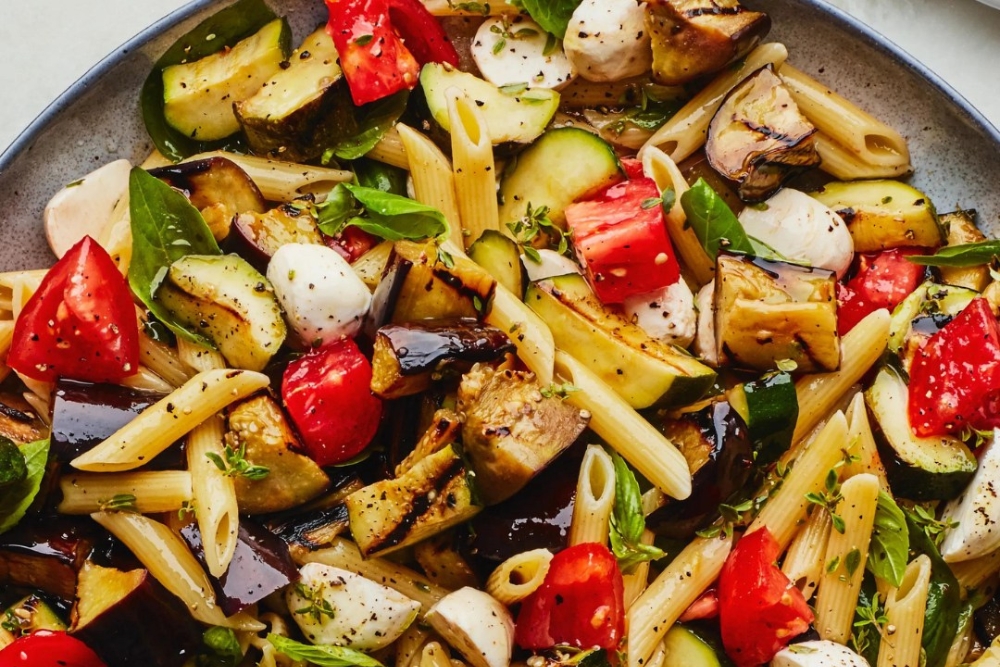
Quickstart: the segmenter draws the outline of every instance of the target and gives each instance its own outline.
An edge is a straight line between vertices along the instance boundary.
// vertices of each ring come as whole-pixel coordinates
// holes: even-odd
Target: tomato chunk
[[[393,26],[403,39],[407,47],[422,67],[430,62],[447,63],[455,67],[459,67],[459,58],[457,52],[439,22],[426,8],[420,0],[389,0],[389,11]]]
[[[620,303],[630,296],[647,293],[672,284],[679,279],[680,269],[666,231],[659,191],[653,179],[638,177],[610,187],[593,199],[572,204],[565,211],[567,225],[572,232],[573,244],[595,292],[603,302],[611,304]]]
[[[914,248],[900,248],[873,254],[860,254],[856,260],[858,269],[854,277],[844,285],[837,285],[838,310],[838,334],[844,335],[869,314],[883,308],[893,309],[917,288],[925,272],[924,267],[907,261],[907,255],[924,254],[922,250]]]
[[[535,650],[547,649],[557,645],[567,645],[585,649],[595,647],[610,649],[616,648],[623,637],[625,616],[623,578],[614,555],[605,546],[594,543],[582,543],[566,549],[555,555],[542,585],[523,602],[516,623],[515,642],[523,648]]]
[[[303,440],[308,455],[322,467],[343,462],[359,454],[369,443],[376,433],[382,413],[382,402],[370,392],[372,369],[370,363],[351,339],[342,339],[309,353],[289,364],[283,376],[282,397],[289,414]]]
[[[59,377],[95,382],[117,382],[136,373],[139,365],[139,333],[132,295],[124,278],[106,251],[88,236],[75,245],[47,272],[38,289],[25,305],[16,321],[11,348],[7,362],[9,366],[26,376],[37,380],[52,381]]]
[[[20,638],[0,651],[0,667],[105,667],[105,663],[86,644],[64,632],[41,630]]]
[[[910,371],[909,400],[909,417],[912,430],[919,437],[959,432],[967,425],[977,429],[992,429],[1000,424],[1000,328],[985,298],[977,297],[956,317],[930,338],[915,354]]]
[[[768,662],[796,636],[806,631],[814,619],[814,615],[800,592],[777,566],[776,561],[781,551],[780,546],[768,530],[764,528],[742,538],[729,556],[721,572],[718,584],[719,614],[722,639],[726,652],[739,667],[751,667]]]

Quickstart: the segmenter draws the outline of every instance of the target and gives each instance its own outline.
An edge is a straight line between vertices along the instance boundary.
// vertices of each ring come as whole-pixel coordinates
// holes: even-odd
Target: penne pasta
[[[269,379],[265,374],[239,370],[217,370],[202,372],[146,410],[106,440],[74,459],[71,463],[77,469],[96,472],[114,472],[134,469],[143,465],[209,417],[228,405],[269,385]]]
[[[451,131],[451,142],[454,180],[464,243],[467,248],[487,230],[500,231],[499,216],[496,191],[496,173],[492,144],[484,115],[474,101],[457,88],[450,88],[446,93]]]
[[[638,599],[648,586],[650,563],[649,561],[644,561],[634,566],[633,572],[623,574],[624,591],[623,598],[627,609]],[[653,544],[655,536],[651,531],[645,530],[642,536],[641,543],[649,545]]]
[[[160,342],[155,341],[145,334],[142,326],[140,326],[139,342],[140,346],[140,355],[144,366],[153,372],[165,382],[175,388],[180,386],[190,379],[195,373],[189,366],[181,361],[174,349]]]
[[[796,587],[800,589],[806,601],[810,600],[819,584],[820,578],[824,570],[827,545],[832,527],[828,512],[814,511],[793,538],[781,567],[782,571]]]
[[[138,371],[133,375],[126,378],[122,381],[122,385],[135,389],[159,393],[169,393],[176,388],[147,367],[140,365]]]
[[[911,173],[912,167],[907,163],[886,166],[874,165],[864,162],[856,155],[819,131],[814,137],[816,150],[821,159],[820,168],[827,173],[841,180],[873,179],[880,178],[895,178]]]
[[[85,473],[75,473],[62,476],[59,481],[62,498],[57,510],[63,514],[90,514],[111,509],[127,509],[145,514],[177,511],[191,500],[191,475],[186,471],[155,471],[145,472],[99,474]]]
[[[493,0],[475,3],[461,2],[454,0],[422,0],[424,6],[432,15],[441,17],[448,16],[489,16],[503,14],[516,14],[520,11],[516,6],[509,4],[504,0]]]
[[[396,128],[407,155],[408,166],[413,183],[415,199],[440,211],[448,222],[450,227],[449,239],[458,247],[465,247],[462,222],[459,211],[459,205],[456,193],[455,177],[451,163],[441,150],[426,136],[403,124],[398,124]]]
[[[556,353],[554,340],[548,327],[541,318],[517,297],[497,282],[490,311],[485,318],[485,322],[507,333],[517,349],[518,358],[534,373],[541,386],[547,386],[553,382]]]
[[[900,587],[890,589],[885,602],[886,629],[879,650],[877,667],[893,667],[916,666],[920,663],[921,647],[925,618],[925,611],[931,571],[931,560],[925,555],[921,555],[908,564]]]
[[[536,549],[512,556],[499,565],[490,576],[486,584],[486,591],[497,600],[508,606],[519,602],[535,591],[543,582],[549,570],[552,554],[546,549]]]
[[[878,478],[881,488],[888,492],[889,488],[885,470],[878,453],[876,444],[872,433],[863,393],[859,391],[855,394],[850,403],[845,414],[849,425],[849,451],[852,457],[852,461],[846,465],[842,474],[844,478],[849,478],[855,475],[865,473],[873,474]]]
[[[424,646],[433,641],[435,636],[426,625],[418,623],[412,623],[403,633],[396,642],[396,648],[395,667],[416,667],[420,662]]]
[[[609,533],[609,524],[615,498],[615,475],[614,464],[610,456],[600,445],[589,445],[585,453],[580,468],[568,541],[569,546],[589,542],[607,544]]]
[[[959,583],[964,592],[980,589],[1000,568],[1000,549],[983,556],[969,560],[949,564]]]
[[[409,161],[405,147],[395,126],[384,134],[382,138],[366,156],[367,157],[401,169],[408,169],[409,165]]]
[[[278,202],[288,202],[307,194],[315,194],[318,201],[324,200],[329,191],[338,183],[351,181],[354,177],[352,171],[305,165],[222,151],[214,151],[191,156],[186,162],[212,157],[222,157],[233,161],[244,170],[259,188],[265,199]]]

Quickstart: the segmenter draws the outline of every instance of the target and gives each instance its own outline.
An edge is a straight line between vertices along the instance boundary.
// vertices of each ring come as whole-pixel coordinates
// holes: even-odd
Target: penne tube
[[[696,95],[656,132],[645,144],[644,150],[653,147],[659,148],[676,163],[683,161],[704,145],[710,123],[730,91],[748,76],[762,67],[770,64],[777,68],[781,66],[787,58],[787,49],[781,43],[769,43],[758,46],[739,63],[726,69]]]
[[[422,650],[419,663],[420,667],[452,667],[452,662],[448,650],[440,643],[436,641],[431,641],[424,645]]]
[[[817,132],[814,136],[815,145],[817,152],[821,158],[820,169],[840,180],[872,179],[881,178],[896,178],[911,173],[912,168],[908,161],[887,165],[875,165],[864,162],[856,155],[821,132]]]
[[[168,394],[177,388],[163,379],[153,371],[144,365],[140,365],[138,371],[133,375],[126,378],[122,381],[122,385],[133,389]]]
[[[95,472],[114,472],[134,469],[143,465],[201,423],[228,405],[269,385],[269,378],[261,373],[239,370],[216,370],[202,372],[143,412],[103,442],[73,460],[70,464],[77,469]]]
[[[509,4],[504,0],[491,0],[474,3],[451,0],[421,0],[426,8],[432,15],[440,17],[449,16],[490,16],[504,14],[516,14],[520,11],[516,6]]]
[[[986,555],[973,559],[949,564],[961,587],[964,592],[980,589],[1000,568],[1000,548]]]
[[[925,618],[925,611],[931,573],[931,561],[926,555],[921,555],[908,564],[900,587],[890,589],[886,599],[885,607],[886,625],[878,656],[877,667],[898,667],[919,665]]]
[[[556,354],[554,341],[551,332],[545,322],[517,297],[497,282],[490,310],[485,318],[485,322],[507,333],[517,349],[518,357],[535,375],[541,386],[549,386],[553,380]]]
[[[493,149],[485,116],[476,103],[456,86],[446,90],[450,128],[454,180],[464,243],[467,248],[487,230],[500,231],[499,216],[496,191],[496,172],[493,154]]]
[[[718,576],[732,548],[732,538],[697,538],[681,551],[627,611],[628,667],[642,667],[648,663],[656,648],[679,617]]]
[[[127,509],[145,514],[177,511],[191,500],[191,475],[186,471],[154,471],[146,472],[99,474],[87,473],[72,473],[61,476],[59,481],[62,498],[57,510],[63,514],[90,514],[115,508],[116,503],[119,509]]]
[[[403,124],[398,124],[396,128],[407,155],[408,166],[413,182],[415,199],[421,203],[434,207],[442,213],[450,225],[449,239],[460,248],[465,246],[453,171],[451,163],[441,150],[425,135]]]
[[[849,451],[853,460],[845,466],[842,476],[846,479],[858,474],[867,473],[873,474],[878,478],[881,488],[886,491],[890,491],[885,470],[880,458],[871,428],[863,393],[859,391],[855,394],[850,403],[845,414],[849,425]]]
[[[832,528],[831,521],[828,513],[815,511],[809,517],[793,538],[781,567],[782,571],[796,587],[800,589],[807,602],[811,599],[818,585],[825,566],[825,558],[829,536]]]
[[[849,641],[867,559],[880,487],[878,477],[865,473],[850,478],[842,484],[841,491],[843,498],[835,509],[844,521],[844,532],[832,531],[829,538],[816,604],[816,628],[822,638],[844,644]]]
[[[435,637],[427,626],[419,623],[412,623],[400,636],[395,643],[396,654],[395,659],[395,667],[417,667],[421,659],[424,646],[433,641]]]
[[[599,445],[589,445],[581,463],[568,541],[569,546],[590,542],[607,545],[609,536],[609,524],[615,498],[615,485],[616,481],[614,465],[610,455]]]
[[[647,479],[667,495],[676,499],[684,499],[691,495],[691,478],[687,461],[674,445],[593,372],[566,352],[556,350],[556,373],[562,382],[568,382],[579,389],[569,394],[566,400],[575,406],[590,413],[591,417],[589,427],[602,438]]]
[[[629,573],[623,574],[624,593],[623,597],[626,609],[627,609],[638,599],[648,586],[650,563],[649,561],[643,561],[635,566],[633,571]],[[655,535],[650,530],[645,530],[640,541],[644,544],[650,545],[654,543]]]
[[[244,170],[259,188],[265,199],[278,202],[288,202],[307,194],[316,195],[318,201],[322,201],[333,187],[339,183],[352,181],[354,176],[352,171],[305,165],[221,151],[214,151],[191,156],[186,162],[212,157],[222,157],[233,161]]]
[[[536,590],[543,582],[548,572],[553,555],[546,549],[535,549],[512,556],[499,565],[491,574],[486,583],[486,592],[502,603],[509,606],[523,600]]]
[[[394,127],[384,134],[382,138],[366,156],[370,158],[398,168],[405,169],[409,169],[409,161],[404,144],[402,142],[400,136]]]
[[[140,355],[144,366],[148,368],[163,380],[175,388],[181,386],[195,374],[193,370],[181,361],[173,348],[152,339],[144,333],[140,326]]]

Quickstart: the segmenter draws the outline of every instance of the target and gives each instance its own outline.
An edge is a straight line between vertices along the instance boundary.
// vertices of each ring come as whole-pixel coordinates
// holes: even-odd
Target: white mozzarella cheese
[[[532,88],[562,88],[576,77],[577,73],[561,46],[557,45],[547,53],[547,48],[550,44],[548,34],[536,23],[524,17],[512,18],[501,16],[487,19],[477,31],[471,47],[472,56],[484,78],[491,83],[500,87],[515,84],[526,84]]]
[[[649,71],[652,63],[652,52],[650,38],[645,26],[645,5],[632,0],[583,0],[571,17],[563,44],[567,56],[582,78],[597,82],[611,82],[639,75]]]

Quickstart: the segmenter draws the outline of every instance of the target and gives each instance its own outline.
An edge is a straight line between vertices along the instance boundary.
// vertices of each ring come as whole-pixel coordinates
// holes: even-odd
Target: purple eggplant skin
[[[268,523],[268,527],[292,549],[303,549],[312,551],[329,546],[335,537],[349,531],[349,519],[347,509],[343,502],[331,507],[320,508]]]
[[[221,203],[234,214],[250,211],[262,213],[266,210],[266,201],[253,180],[235,162],[218,156],[152,169],[149,173],[186,194],[196,208],[203,209]]]
[[[686,413],[665,423],[664,430],[685,456],[692,471],[692,494],[687,500],[667,504],[648,517],[647,526],[659,535],[675,539],[689,539],[715,517],[719,504],[727,502],[745,487],[753,472],[752,443],[746,423],[727,401],[716,401],[698,411]]]
[[[210,577],[221,609],[228,616],[240,611],[298,580],[298,570],[291,558],[288,547],[282,539],[253,522],[241,517],[236,550],[227,571],[220,578]],[[190,524],[181,529],[181,536],[204,567],[205,562],[201,536],[196,524]]]
[[[99,537],[95,524],[84,517],[51,517],[41,520],[33,516],[32,520],[25,520],[9,532],[0,535],[0,585],[37,589],[60,599],[71,601],[75,595],[79,571]]]

